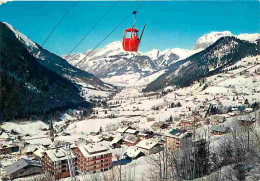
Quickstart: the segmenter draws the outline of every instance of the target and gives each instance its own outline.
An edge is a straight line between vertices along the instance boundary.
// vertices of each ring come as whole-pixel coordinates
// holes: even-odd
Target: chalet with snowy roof
[[[22,177],[31,176],[37,174],[39,174],[43,172],[40,162],[32,160],[24,159],[20,159],[20,160],[10,165],[5,168],[6,174],[6,178],[9,179],[13,179]]]
[[[65,130],[67,126],[66,122],[64,121],[58,121],[60,122],[55,122],[53,125],[54,130],[57,132],[61,132]]]
[[[136,146],[138,149],[146,155],[149,155],[154,154],[162,150],[162,146],[159,144],[158,143],[158,142],[152,139],[143,139],[145,140],[141,140]]]
[[[126,136],[123,140],[123,144],[127,145],[128,146],[134,146],[138,143],[139,143],[141,139],[138,137],[134,135],[130,135]]]
[[[10,138],[9,134],[5,132],[1,132],[0,135],[0,141],[8,141]]]
[[[156,134],[152,131],[147,131],[145,130],[140,132],[136,135],[141,139],[146,139],[151,138]]]
[[[247,118],[245,119],[240,119],[239,121],[241,125],[246,126],[250,126],[257,121],[256,120],[255,118]]]
[[[44,153],[43,152],[42,163],[42,167],[45,173],[46,173],[50,174],[53,178],[54,180],[58,180],[62,178],[65,178],[70,176],[68,161],[68,159],[71,159],[72,160],[72,164],[76,171],[78,170],[78,168],[76,164],[76,156],[72,150],[70,149],[68,150],[64,147],[58,147],[60,148],[56,148],[48,150]]]
[[[111,142],[111,143],[112,148],[121,148],[121,146],[123,143],[123,138],[120,136],[115,136]]]
[[[233,117],[237,115],[236,114],[232,112],[229,112],[228,115],[229,117]]]
[[[158,122],[154,122],[152,126],[150,127],[154,130],[163,129],[167,128],[167,126],[165,122],[160,121]]]
[[[23,151],[25,155],[27,155],[29,157],[33,157],[33,153],[39,148],[37,147],[39,146],[30,144],[28,145],[27,145]]]
[[[41,146],[41,147],[37,149],[37,150],[33,152],[33,156],[37,159],[38,157],[39,160],[42,159],[43,155],[43,153],[47,151],[47,149],[45,147]]]
[[[12,141],[5,141],[7,142],[2,142],[0,145],[0,155],[10,154],[15,152],[19,152],[19,148],[18,144]]]
[[[182,129],[189,130],[194,130],[198,128],[198,123],[196,121],[188,120],[183,120],[179,123],[179,127]]]
[[[126,130],[130,128],[129,126],[125,126],[123,127],[119,127],[116,131],[122,135],[126,132]]]
[[[245,108],[245,112],[248,113],[253,112],[253,108]]]
[[[140,132],[134,129],[128,128],[130,129],[128,129],[124,132],[128,134],[136,135]]]
[[[211,115],[210,120],[210,124],[213,125],[217,125],[226,121],[226,120],[225,116],[219,115]]]
[[[230,128],[226,126],[220,125],[214,125],[210,128],[211,134],[216,135],[222,135],[227,133],[230,132]]]
[[[75,143],[77,146],[80,145],[88,144],[92,142],[91,141],[85,138],[81,138],[83,137],[79,138],[78,139]]]
[[[141,151],[141,150],[136,147],[129,147],[128,149],[124,154],[125,157],[128,158],[132,159],[136,159],[140,157],[146,155],[142,152]]]
[[[112,153],[109,148],[104,145],[101,143],[94,143],[96,144],[92,144],[82,145],[75,148],[74,151],[77,156],[77,164],[78,170],[82,173],[94,173],[101,172],[109,170],[112,166]]]
[[[178,129],[174,129],[166,135],[166,147],[168,151],[172,151],[178,149],[180,149],[186,145],[190,143],[191,143],[192,133],[188,132],[185,130]]]

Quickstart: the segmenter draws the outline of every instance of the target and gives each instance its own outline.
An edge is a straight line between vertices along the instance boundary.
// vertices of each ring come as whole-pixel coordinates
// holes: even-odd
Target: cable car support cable
[[[76,67],[78,65],[88,56],[101,44],[116,30],[130,17],[133,13],[130,14],[113,29],[110,33],[95,46],[90,52],[81,59],[78,63],[74,65]],[[138,4],[135,10],[135,11],[145,2],[143,1],[139,4]]]
[[[67,10],[60,20],[59,20],[50,33],[46,38],[44,41],[41,46],[43,46],[48,40],[54,32],[62,22],[70,11],[77,1],[74,1],[71,5]]]
[[[80,45],[87,37],[99,23],[102,21],[113,8],[118,2],[118,0],[114,3],[113,4],[103,16],[97,21],[87,33],[76,45],[69,53],[70,54],[66,55],[65,59]]]

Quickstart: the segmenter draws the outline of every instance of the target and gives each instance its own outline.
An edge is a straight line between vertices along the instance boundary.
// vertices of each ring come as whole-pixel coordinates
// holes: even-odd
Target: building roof
[[[32,144],[28,145],[25,149],[25,153],[28,153],[36,151],[38,147],[37,145],[30,145]]]
[[[47,150],[46,153],[53,162],[64,160],[67,160],[68,158],[67,151],[65,147],[60,147],[62,148],[50,149],[52,150]],[[73,151],[70,150],[71,156],[72,158],[76,158],[76,156],[73,152]]]
[[[133,135],[129,135],[125,137],[124,140],[125,141],[130,143],[134,143],[132,144],[136,143],[136,142],[139,138]]]
[[[211,115],[211,117],[209,118],[217,120],[222,119],[224,119],[226,117],[222,115]]]
[[[126,126],[124,127],[120,127],[116,130],[118,131],[116,132],[123,133],[130,127]]]
[[[136,148],[129,148],[125,154],[129,157],[134,159],[135,158],[142,152]]]
[[[97,144],[91,144],[85,145],[86,150],[90,153],[94,153],[106,151],[109,149],[107,147],[100,143],[95,143]]]
[[[165,122],[160,122],[162,121],[158,122],[154,122],[154,124],[150,127],[162,127],[164,123]]]
[[[41,164],[38,162],[33,160],[21,159],[20,160],[7,167],[6,166],[6,170],[5,168],[7,174],[9,175],[14,173],[23,168],[30,165],[33,166],[41,167]]]
[[[214,125],[209,129],[212,131],[216,132],[220,132],[224,133],[228,131],[229,128],[225,126],[219,125]]]
[[[158,144],[155,140],[149,139],[145,139],[141,141],[136,145],[136,146],[140,148],[145,148],[143,149],[150,150],[151,149]]]
[[[85,158],[90,157],[97,155],[97,156],[101,154],[103,154],[110,153],[109,148],[100,143],[96,143],[94,144],[82,145],[78,147],[81,152]]]
[[[238,120],[241,122],[252,122],[252,123],[256,122],[256,119],[254,118],[251,119],[249,118],[245,119]]]
[[[185,131],[187,130],[176,129],[172,129],[172,131],[171,131],[165,136],[179,139],[185,138],[183,137],[188,137],[192,135],[192,133]]]
[[[2,132],[2,134],[0,136],[0,141],[1,139],[5,140],[9,138],[10,138],[8,134],[4,132]]]
[[[39,149],[34,152],[34,156],[35,155],[41,158],[43,155],[43,154],[47,149],[44,147],[42,145]]]
[[[134,134],[138,131],[133,129],[132,129],[128,129],[124,132]]]
[[[119,142],[121,139],[122,141],[122,137],[120,136],[115,136],[111,142],[111,144],[115,144]]]

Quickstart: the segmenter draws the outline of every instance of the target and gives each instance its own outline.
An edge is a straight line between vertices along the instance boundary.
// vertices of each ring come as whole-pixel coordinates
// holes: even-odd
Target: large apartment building
[[[94,173],[101,172],[109,170],[112,166],[112,153],[109,148],[99,143],[94,144],[86,144],[71,148],[68,152],[64,147],[47,150],[43,155],[42,162],[42,166],[45,172],[46,173],[50,174],[53,178],[55,180],[68,177],[70,176],[70,172],[68,162],[68,156],[72,161],[72,166],[75,170],[75,174],[82,173]]]
[[[185,130],[173,129],[170,133],[166,135],[166,146],[168,151],[172,151],[177,149],[181,149],[183,147],[187,144],[191,142],[192,134],[193,133],[188,132]]]
[[[105,146],[100,143],[95,143],[97,144],[93,144],[81,145],[75,148],[74,151],[77,156],[77,162],[78,168],[81,173],[85,173],[90,172],[94,173],[106,171],[112,167],[112,154],[110,150]]]
[[[45,173],[47,173],[52,176],[54,180],[60,180],[58,179],[69,177],[70,175],[69,167],[68,162],[68,158],[71,158],[72,160],[73,167],[77,170],[77,166],[76,159],[77,161],[76,154],[74,154],[72,150],[67,151],[65,147],[59,147],[61,148],[56,148],[48,150],[44,153],[43,152],[42,163],[42,167]]]

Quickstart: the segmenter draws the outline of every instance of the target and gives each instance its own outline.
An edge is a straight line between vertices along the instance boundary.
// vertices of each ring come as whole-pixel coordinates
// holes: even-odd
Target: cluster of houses
[[[14,158],[17,157],[16,161],[10,164],[5,166],[4,170],[3,179],[13,179],[23,177],[30,176],[42,173],[46,173],[52,177],[54,181],[55,180],[68,177],[70,176],[70,167],[75,169],[75,174],[82,173],[93,172],[91,173],[101,172],[105,171],[111,168],[112,164],[112,153],[110,148],[100,143],[92,143],[86,144],[80,141],[72,144],[59,141],[54,141],[51,145],[38,147],[34,145],[28,145],[24,150],[22,147],[18,147],[18,151],[1,152],[0,156],[2,160],[3,159],[7,158],[7,154]],[[2,144],[0,149],[3,149]],[[69,161],[71,164],[70,166]]]
[[[90,132],[95,139],[80,138],[76,141],[68,143],[56,140],[48,143],[43,143],[39,145],[30,144],[23,139],[19,138],[19,134],[14,131],[1,130],[0,135],[0,159],[6,159],[13,157],[17,158],[11,164],[1,164],[1,171],[4,175],[4,179],[12,179],[46,173],[56,180],[63,178],[69,177],[73,168],[75,175],[85,173],[96,173],[106,171],[110,169],[120,161],[124,159],[128,159],[132,160],[140,157],[158,153],[164,149],[171,151],[182,149],[187,144],[193,140],[195,130],[204,125],[210,125],[210,131],[212,135],[222,135],[230,132],[232,130],[223,124],[230,115],[226,114],[217,114],[206,117],[203,116],[207,110],[208,105],[204,104],[197,112],[204,112],[201,114],[194,112],[190,115],[180,114],[179,117],[173,118],[164,122],[158,121],[151,117],[147,117],[147,122],[152,123],[149,129],[144,130],[140,130],[135,127],[131,121],[122,121],[121,125],[114,131],[102,132],[102,130]],[[61,121],[54,124],[54,131],[64,133],[67,123]],[[250,107],[242,108],[233,106],[230,112],[236,114],[240,114],[242,110],[247,113],[253,112]],[[253,124],[257,120],[245,118],[238,120],[240,124],[246,126]],[[115,150],[120,148],[124,148],[123,156],[117,157]],[[64,134],[62,136],[68,136]]]

